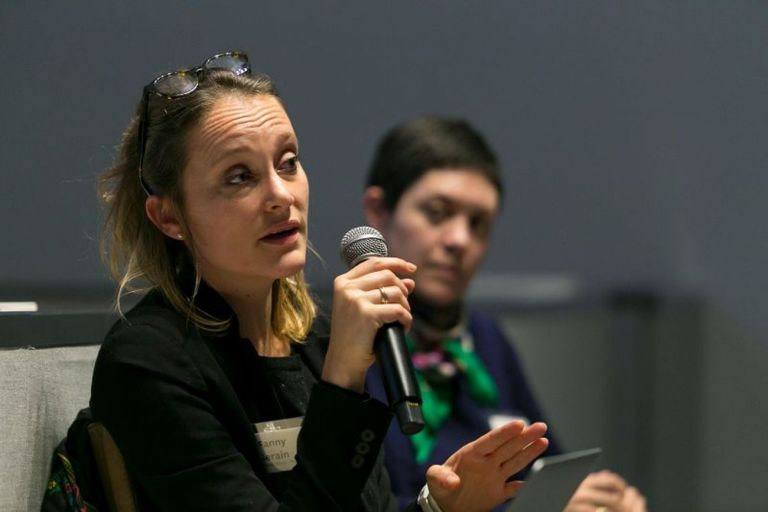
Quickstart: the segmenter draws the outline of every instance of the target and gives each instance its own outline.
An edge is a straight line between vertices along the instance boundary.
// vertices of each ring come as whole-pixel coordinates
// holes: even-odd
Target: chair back
[[[134,512],[138,511],[123,457],[107,429],[99,422],[94,422],[88,425],[88,430],[104,492],[111,512]]]

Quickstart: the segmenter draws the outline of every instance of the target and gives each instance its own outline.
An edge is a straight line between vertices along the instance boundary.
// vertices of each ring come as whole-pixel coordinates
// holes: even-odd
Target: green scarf
[[[422,465],[429,457],[434,447],[439,430],[452,413],[456,387],[460,378],[466,379],[471,398],[480,405],[492,407],[498,403],[498,389],[483,363],[474,352],[471,343],[463,343],[461,338],[448,338],[441,342],[436,351],[422,351],[418,349],[411,335],[407,335],[406,340],[414,362],[414,369],[423,400],[422,409],[426,427],[416,434],[409,437],[414,448],[417,462]],[[426,365],[424,359],[430,360]]]

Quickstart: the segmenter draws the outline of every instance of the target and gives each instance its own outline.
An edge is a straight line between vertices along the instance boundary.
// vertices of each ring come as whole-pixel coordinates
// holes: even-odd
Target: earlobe
[[[162,233],[171,238],[181,240],[184,238],[183,231],[176,209],[168,198],[154,195],[147,197],[145,203],[145,211],[147,216],[150,220]]]
[[[363,197],[363,208],[367,223],[381,232],[384,228],[389,216],[389,212],[384,201],[384,190],[378,186],[370,186],[365,191]]]

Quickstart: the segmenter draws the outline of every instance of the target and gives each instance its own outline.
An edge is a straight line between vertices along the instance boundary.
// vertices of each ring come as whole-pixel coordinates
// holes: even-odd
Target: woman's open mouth
[[[299,235],[299,227],[293,227],[288,229],[282,230],[268,235],[261,238],[261,241],[265,242],[270,244],[279,245],[289,244],[294,242],[298,239]]]

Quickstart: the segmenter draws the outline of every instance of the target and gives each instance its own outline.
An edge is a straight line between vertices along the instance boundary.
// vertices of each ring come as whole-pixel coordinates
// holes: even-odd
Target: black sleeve
[[[359,507],[360,494],[380,449],[390,418],[385,404],[320,383],[313,389],[299,439],[297,462],[280,504],[235,445],[231,436],[220,420],[219,403],[195,363],[184,348],[184,340],[160,330],[156,325],[135,325],[115,330],[103,345],[94,370],[91,405],[95,416],[110,431],[123,455],[133,484],[154,509],[196,511],[354,510]]]

